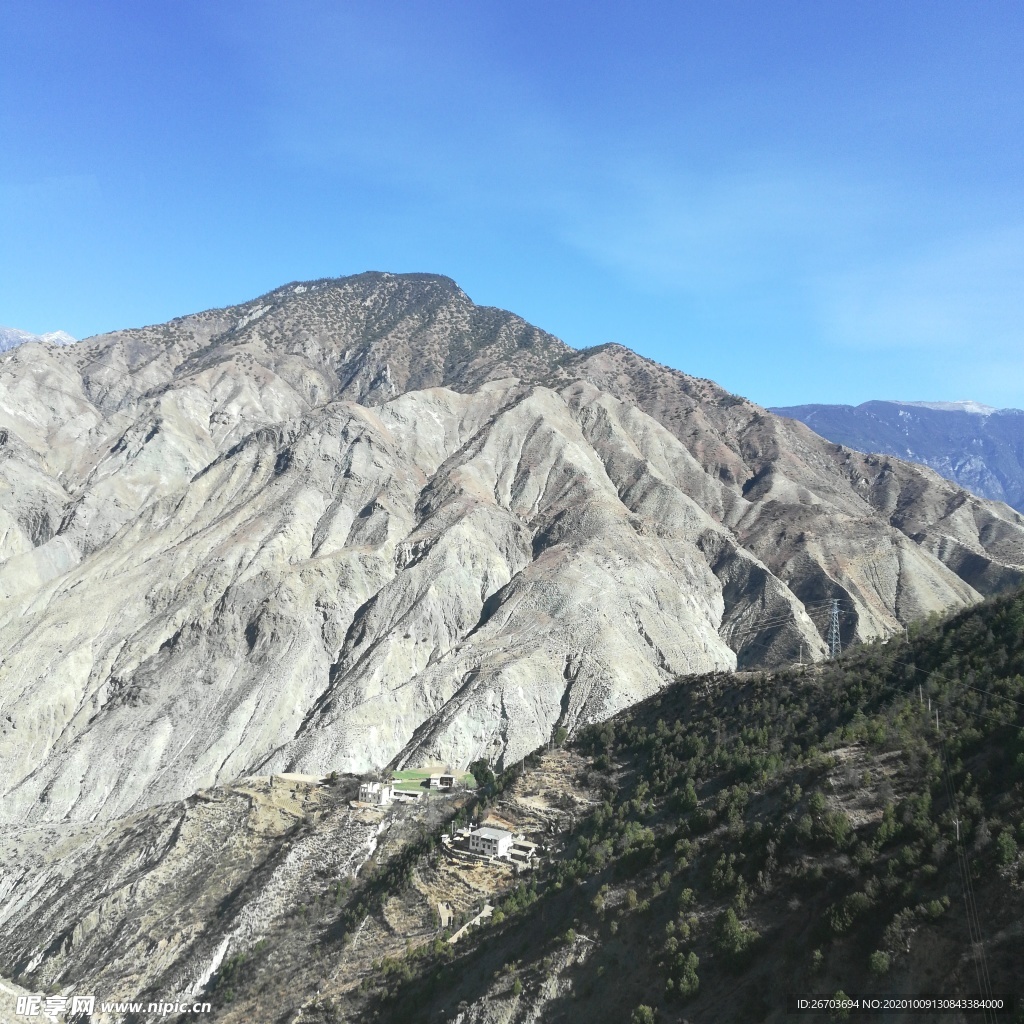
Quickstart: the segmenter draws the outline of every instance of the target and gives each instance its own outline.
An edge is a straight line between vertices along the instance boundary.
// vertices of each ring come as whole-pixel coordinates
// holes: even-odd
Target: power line
[[[723,626],[720,635],[725,639],[734,639],[747,635],[754,635],[774,626],[789,624],[796,625],[800,624],[799,616],[799,609],[792,614],[784,614],[748,625],[740,629],[730,629],[729,625]],[[803,606],[804,611],[813,626],[820,631],[819,627],[813,620],[812,616],[824,610],[824,605],[830,605],[834,602],[825,602],[821,608],[815,607],[813,612],[806,611],[810,606]]]
[[[935,703],[943,707],[979,718],[994,722],[1000,725],[1009,725],[1013,723],[992,716],[969,710],[939,699],[935,697]]]
[[[953,679],[934,670],[924,668],[917,665],[913,662],[894,661],[890,664],[894,666],[898,665],[940,680],[952,686],[961,686],[975,691],[996,699],[1001,699],[1020,707],[1024,707],[1024,702],[1018,701],[1010,697],[977,687],[957,679]],[[1003,724],[1007,724],[1000,719],[951,704],[936,697],[929,695],[929,699],[950,708]]]
[[[983,694],[990,697],[1007,701],[1020,707],[1024,707],[1024,702],[1014,700],[1013,698],[977,687],[971,685],[961,681],[945,680],[954,685],[959,685]]]
[[[756,626],[752,626],[739,630],[728,632],[724,632],[719,635],[724,639],[737,639],[742,637],[756,635],[765,631],[765,630],[787,625],[800,625],[799,620],[793,617],[786,617],[773,620],[766,620],[760,623]],[[811,625],[815,625],[812,621]]]
[[[830,599],[803,605],[792,613],[774,617],[737,629],[731,629],[728,625],[723,627],[719,635],[728,643],[739,642],[743,648],[770,646],[778,639],[774,637],[760,643],[746,643],[744,638],[758,635],[766,630],[785,625],[795,626],[806,625],[798,617],[801,610],[806,615],[810,625],[821,635],[823,627],[814,621],[814,616],[828,609],[830,616],[830,624],[826,641],[830,650],[830,657],[834,657],[841,652],[841,636],[838,624],[838,613],[840,605],[849,610],[856,611],[855,607],[839,599]]]

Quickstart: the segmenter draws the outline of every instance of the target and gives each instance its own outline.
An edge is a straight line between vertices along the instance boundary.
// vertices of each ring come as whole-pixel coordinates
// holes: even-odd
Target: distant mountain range
[[[39,335],[15,328],[0,326],[0,352],[8,351],[28,342],[43,342],[58,345],[67,345],[75,343],[76,339],[64,331],[57,331]]]
[[[771,409],[773,413],[799,420],[829,440],[864,452],[885,454],[921,463],[982,497],[1003,501],[1020,511],[1024,509],[1024,410],[996,409],[973,401],[937,402],[870,401],[857,406],[813,404]]]

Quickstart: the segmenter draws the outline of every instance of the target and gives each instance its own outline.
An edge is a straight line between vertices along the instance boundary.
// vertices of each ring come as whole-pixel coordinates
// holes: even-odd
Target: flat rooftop
[[[512,833],[505,830],[489,827],[481,827],[472,833],[473,836],[495,840],[499,840],[507,837],[511,839]]]

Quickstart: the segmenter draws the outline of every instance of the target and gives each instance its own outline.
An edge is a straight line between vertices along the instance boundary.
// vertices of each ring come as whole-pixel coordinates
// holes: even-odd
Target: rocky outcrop
[[[1004,506],[979,500],[925,469],[847,450],[701,380],[658,366],[616,345],[578,353],[509,313],[477,307],[444,277],[372,275],[287,286],[249,304],[80,342],[65,349],[26,343],[0,360],[0,744],[6,821],[105,819],[258,771],[354,771],[388,763],[514,761],[564,727],[604,718],[682,674],[822,656],[826,604],[840,597],[844,641],[883,635],[927,611],[961,605],[1024,580],[1024,519]]]
[[[299,913],[317,882],[327,876],[345,885],[372,854],[393,819],[382,813],[348,808],[358,783],[344,778],[329,785],[289,776],[253,778],[114,821],[9,828],[0,842],[0,959],[12,972],[46,992],[75,978],[78,992],[98,992],[103,1000],[180,1001],[200,996],[224,959],[241,958]],[[0,988],[0,1012],[9,1002]]]

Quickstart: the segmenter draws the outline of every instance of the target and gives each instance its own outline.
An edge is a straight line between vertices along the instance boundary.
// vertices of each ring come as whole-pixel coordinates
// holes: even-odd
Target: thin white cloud
[[[924,251],[894,257],[858,268],[822,282],[821,309],[822,328],[827,338],[834,343],[866,350],[889,348],[963,350],[978,358],[988,355],[1019,353],[1018,376],[1024,368],[1024,223],[984,233],[947,238]]]
[[[730,292],[786,276],[802,281],[814,268],[849,261],[851,247],[856,247],[885,212],[867,187],[841,180],[838,176],[801,170],[781,160],[761,159],[753,166],[702,172],[649,165],[608,169],[603,207],[568,211],[564,228],[567,239],[592,257],[658,289],[709,293]]]
[[[389,189],[404,212],[432,224],[452,220],[482,233],[514,223],[536,233],[538,248],[574,250],[593,266],[610,270],[632,289],[705,302],[721,336],[760,322],[783,360],[821,341],[856,351],[907,352],[910,365],[923,349],[946,352],[952,378],[977,375],[976,397],[994,394],[991,382],[1008,373],[1019,393],[1023,385],[1019,360],[1024,314],[1024,227],[993,229],[1008,200],[930,178],[897,179],[902,170],[841,161],[831,165],[796,151],[745,152],[739,139],[723,137],[723,152],[687,151],[685,143],[643,138],[589,121],[538,92],[510,60],[497,62],[471,19],[425,28],[432,38],[420,38],[400,19],[366,21],[319,6],[318,31],[284,18],[272,4],[236,41],[249,50],[265,119],[268,159],[334,174],[340,189]]]

